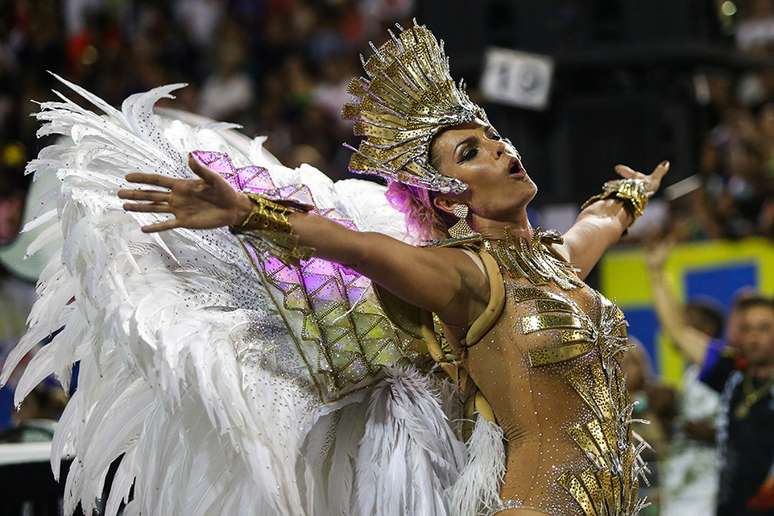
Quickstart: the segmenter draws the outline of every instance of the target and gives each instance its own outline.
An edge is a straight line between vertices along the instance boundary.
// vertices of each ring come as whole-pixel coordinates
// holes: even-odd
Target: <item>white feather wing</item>
[[[104,513],[112,516],[126,503],[125,514],[372,514],[446,514],[441,493],[453,483],[464,459],[462,446],[450,430],[436,393],[412,371],[391,370],[377,389],[361,390],[335,403],[322,404],[295,350],[294,338],[235,237],[226,230],[200,231],[177,230],[151,235],[141,233],[139,226],[159,220],[159,215],[124,212],[114,192],[127,184],[123,175],[137,169],[178,178],[193,177],[186,164],[188,151],[196,149],[227,152],[237,165],[257,164],[268,168],[277,186],[304,183],[320,208],[334,208],[365,230],[380,231],[410,242],[401,217],[386,203],[383,186],[356,180],[334,183],[313,167],[285,168],[261,147],[262,139],[248,140],[221,123],[194,127],[180,120],[162,122],[153,112],[153,105],[180,85],[167,86],[129,97],[118,111],[75,84],[59,80],[102,112],[99,116],[60,96],[61,102],[44,102],[37,116],[44,123],[38,134],[59,134],[64,141],[46,148],[28,166],[29,173],[57,175],[61,184],[41,204],[36,224],[51,224],[30,250],[52,243],[60,248],[41,275],[27,333],[5,362],[0,382],[5,383],[21,359],[45,337],[58,332],[31,360],[15,389],[17,404],[50,373],[67,386],[73,363],[79,362],[78,387],[61,418],[52,447],[52,467],[57,475],[62,457],[76,457],[66,480],[65,513],[70,514],[80,501],[87,512],[96,508],[109,465],[121,456]]]

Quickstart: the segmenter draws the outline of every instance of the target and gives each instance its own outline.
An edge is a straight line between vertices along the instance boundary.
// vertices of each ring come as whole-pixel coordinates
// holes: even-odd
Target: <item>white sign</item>
[[[488,100],[531,109],[542,110],[547,107],[554,66],[553,60],[549,57],[541,55],[499,48],[489,48],[486,53],[486,62],[481,83],[483,96]]]

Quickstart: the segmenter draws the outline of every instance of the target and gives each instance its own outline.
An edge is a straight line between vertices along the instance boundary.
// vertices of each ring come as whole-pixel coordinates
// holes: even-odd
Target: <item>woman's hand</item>
[[[622,177],[626,179],[639,179],[644,180],[647,194],[649,198],[656,193],[660,187],[661,181],[668,171],[670,167],[669,161],[664,161],[660,162],[650,175],[647,175],[636,171],[625,165],[616,165],[614,168],[616,172]]]
[[[240,224],[249,213],[252,207],[251,201],[243,194],[234,190],[225,179],[199,162],[189,155],[189,166],[200,179],[175,179],[157,174],[141,173],[131,173],[126,176],[128,182],[161,187],[169,190],[133,190],[123,189],[118,191],[118,198],[134,201],[125,203],[123,207],[126,211],[174,214],[174,218],[142,227],[142,232],[151,233],[177,228],[200,229],[209,229]]]

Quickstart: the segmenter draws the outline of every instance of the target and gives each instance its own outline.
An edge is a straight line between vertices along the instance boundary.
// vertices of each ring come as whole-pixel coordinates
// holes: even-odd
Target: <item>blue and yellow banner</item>
[[[754,238],[740,241],[715,241],[681,244],[674,248],[665,266],[666,277],[676,296],[683,302],[712,299],[727,311],[739,289],[751,287],[766,295],[774,295],[774,245],[770,240]],[[634,250],[613,250],[607,253],[600,265],[601,291],[623,309],[629,322],[629,333],[640,340],[649,352],[657,372],[665,383],[678,386],[682,378],[684,361],[674,346],[659,330],[659,325],[653,305],[650,278],[645,262],[645,251],[640,248]]]

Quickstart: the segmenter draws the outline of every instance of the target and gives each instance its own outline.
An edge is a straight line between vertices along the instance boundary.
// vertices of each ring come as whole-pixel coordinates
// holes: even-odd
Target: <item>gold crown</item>
[[[349,164],[349,171],[356,173],[376,175],[410,185],[445,193],[461,193],[468,187],[458,179],[442,175],[429,162],[430,145],[433,137],[443,128],[471,122],[478,118],[488,123],[484,110],[469,99],[462,80],[457,86],[450,75],[448,59],[445,55],[443,46],[425,26],[419,26],[415,19],[413,28],[404,29],[398,25],[399,34],[388,31],[391,38],[378,49],[370,42],[373,55],[366,60],[360,55],[367,77],[354,78],[350,83],[347,91],[359,100],[343,107],[342,116],[355,121],[354,134],[366,137],[356,149],[347,145],[354,153]]]

